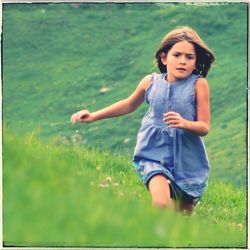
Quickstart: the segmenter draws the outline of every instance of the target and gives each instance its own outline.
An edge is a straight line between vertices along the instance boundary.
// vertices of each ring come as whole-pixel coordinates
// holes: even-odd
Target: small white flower
[[[112,177],[111,176],[107,176],[109,177],[106,177],[106,181],[111,182],[112,181]]]

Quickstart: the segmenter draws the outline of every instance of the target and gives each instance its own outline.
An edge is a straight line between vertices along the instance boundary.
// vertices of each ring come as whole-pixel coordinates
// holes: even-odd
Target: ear
[[[166,55],[163,51],[160,55],[162,63],[164,64],[162,65],[167,65],[167,53]]]

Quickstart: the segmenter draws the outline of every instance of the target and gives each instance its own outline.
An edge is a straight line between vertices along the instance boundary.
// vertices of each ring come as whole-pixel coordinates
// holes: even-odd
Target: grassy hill
[[[163,36],[174,27],[181,25],[189,25],[196,29],[213,50],[216,56],[216,61],[208,78],[210,84],[212,117],[211,132],[205,139],[212,168],[212,176],[245,186],[246,170],[246,106],[247,64],[247,4],[242,3],[232,4],[171,4],[167,3],[141,4],[93,4],[88,3],[79,5],[65,4],[4,4],[3,13],[3,121],[18,133],[26,134],[38,129],[42,138],[58,137],[58,142],[71,145],[77,143],[83,145],[105,148],[133,153],[137,131],[140,127],[141,119],[148,107],[145,103],[134,113],[124,117],[97,122],[93,124],[72,126],[69,121],[71,114],[80,109],[88,108],[91,112],[127,97],[134,90],[142,77],[157,70],[153,63],[154,54]],[[103,88],[108,88],[107,92],[99,91]]]
[[[5,126],[3,133],[4,165],[3,169],[4,185],[4,240],[6,244],[52,245],[119,246],[208,246],[246,246],[246,98],[247,76],[247,3],[229,4],[171,4],[167,3],[113,4],[64,4],[59,4],[4,4],[3,11],[3,122]],[[86,125],[70,125],[70,117],[73,112],[86,108],[92,111],[101,108],[126,97],[133,92],[141,78],[157,70],[153,63],[155,51],[164,35],[178,25],[189,25],[198,31],[201,36],[215,53],[216,59],[208,78],[210,84],[212,121],[210,134],[204,137],[211,165],[211,175],[209,187],[194,215],[190,219],[176,216],[176,222],[171,220],[172,214],[151,210],[148,194],[137,179],[130,166],[137,133],[143,116],[149,106],[145,104],[132,114],[119,118],[100,121]],[[173,230],[166,229],[164,225],[170,225]],[[103,93],[102,89],[107,87],[108,91]],[[35,133],[39,140],[33,139]]]
[[[207,191],[199,203],[193,215],[189,217],[169,211],[155,209],[151,208],[149,193],[139,181],[130,163],[129,156],[114,155],[107,151],[101,153],[95,150],[90,150],[77,146],[71,148],[56,145],[52,142],[44,144],[37,140],[34,134],[24,138],[13,134],[5,128],[3,155],[4,163],[3,174],[4,178],[3,187],[4,191],[3,202],[3,238],[5,246],[47,247],[52,246],[78,246],[149,247],[246,247],[246,191],[241,188],[236,188],[232,185],[210,181]]]

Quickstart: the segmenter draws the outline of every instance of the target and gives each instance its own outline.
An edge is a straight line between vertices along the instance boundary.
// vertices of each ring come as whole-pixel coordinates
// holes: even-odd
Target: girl
[[[209,132],[210,126],[210,102],[208,82],[205,78],[215,58],[212,52],[193,29],[185,26],[172,31],[165,36],[156,53],[156,62],[161,73],[154,73],[143,78],[135,90],[129,97],[103,109],[91,113],[86,109],[73,114],[70,120],[73,124],[77,122],[88,123],[103,119],[124,115],[136,110],[145,100],[150,106],[142,121],[141,127],[138,134],[133,160],[134,167],[151,194],[153,206],[166,207],[173,207],[177,210],[191,212],[203,193],[205,189],[209,174],[209,164],[204,144],[201,136],[205,136]]]

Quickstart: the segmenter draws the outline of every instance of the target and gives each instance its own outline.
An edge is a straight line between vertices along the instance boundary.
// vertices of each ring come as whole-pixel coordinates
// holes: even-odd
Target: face
[[[172,47],[167,54],[168,55],[163,54],[161,60],[162,58],[162,63],[166,66],[168,74],[167,79],[170,82],[175,82],[175,81],[183,79],[187,77],[192,73],[195,68],[196,62],[196,55],[195,48],[193,44],[187,41],[181,41],[172,46]]]

